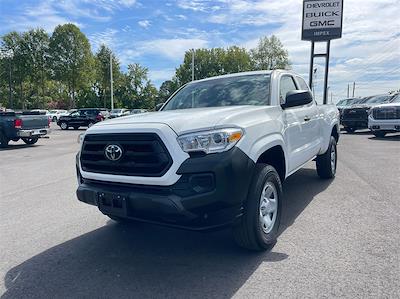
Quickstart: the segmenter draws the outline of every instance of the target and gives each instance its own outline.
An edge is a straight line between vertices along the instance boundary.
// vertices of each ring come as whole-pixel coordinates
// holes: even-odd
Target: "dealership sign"
[[[342,33],[343,7],[343,0],[304,0],[303,5],[303,15],[302,36],[302,40],[319,41],[324,41],[341,38]]]

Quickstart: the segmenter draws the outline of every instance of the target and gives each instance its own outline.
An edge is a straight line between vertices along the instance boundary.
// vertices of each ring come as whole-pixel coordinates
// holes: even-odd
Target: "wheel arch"
[[[280,145],[275,145],[264,151],[258,158],[256,163],[263,163],[268,164],[274,167],[278,173],[280,178],[282,182],[285,180],[286,176],[286,171],[287,171],[285,154],[282,146]]]

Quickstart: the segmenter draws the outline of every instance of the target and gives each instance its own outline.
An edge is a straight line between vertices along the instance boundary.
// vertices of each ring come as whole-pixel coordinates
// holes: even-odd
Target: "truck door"
[[[288,168],[289,172],[293,171],[315,156],[319,149],[319,145],[315,144],[315,141],[318,140],[319,133],[316,104],[313,101],[313,103],[306,105],[287,108],[283,111],[283,119],[285,126],[285,131],[284,135],[285,141],[288,147],[289,161]],[[286,94],[290,91],[299,89],[294,78],[290,75],[283,75],[280,80],[280,85],[279,89],[280,95],[280,101],[284,102],[286,98]]]

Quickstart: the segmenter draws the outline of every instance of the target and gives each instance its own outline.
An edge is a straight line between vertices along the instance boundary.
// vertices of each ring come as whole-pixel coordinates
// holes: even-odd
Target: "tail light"
[[[14,122],[14,128],[17,129],[21,129],[22,127],[22,119],[15,119]]]
[[[51,118],[49,116],[48,118],[48,127],[50,127],[51,122]]]

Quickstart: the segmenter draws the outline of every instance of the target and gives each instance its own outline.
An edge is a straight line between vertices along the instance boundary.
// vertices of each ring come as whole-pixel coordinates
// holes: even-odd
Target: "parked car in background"
[[[339,101],[336,105],[339,111],[340,117],[341,119],[342,111],[343,109],[350,106],[360,98],[349,98],[347,99],[343,99]]]
[[[130,110],[128,109],[124,109],[125,108],[121,109],[113,109],[110,111],[110,115],[109,118],[114,118],[123,116],[128,115],[130,114]]]
[[[102,112],[99,108],[86,108],[82,109],[78,109],[77,111],[73,112],[66,116],[61,116],[57,122],[57,126],[58,124],[62,130],[66,130],[71,127],[76,130],[81,127],[90,127],[94,124],[105,119],[105,118]]]
[[[390,101],[393,97],[392,95],[375,95],[377,96],[368,97],[354,102],[354,104],[349,107],[343,109],[342,112],[341,123],[344,127],[345,131],[352,133],[360,129],[368,129],[368,113],[371,108],[380,104],[386,103]]]
[[[41,136],[48,134],[50,132],[49,125],[50,124],[48,116],[43,113],[29,111],[31,112],[24,112],[20,113],[12,112],[0,112],[0,147],[4,148],[8,146],[8,144],[11,140],[15,142],[19,141],[20,138],[27,144],[35,144]]]
[[[55,122],[59,121],[58,120],[61,116],[65,116],[69,115],[68,111],[66,110],[50,110],[47,114],[51,120],[51,121]]]
[[[369,128],[376,137],[384,137],[387,133],[391,133],[400,132],[400,94],[395,94],[389,103],[378,105],[374,107],[369,110],[368,125]]]
[[[145,109],[132,109],[130,112],[130,114],[138,114],[147,112],[147,110]]]

